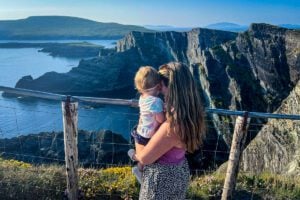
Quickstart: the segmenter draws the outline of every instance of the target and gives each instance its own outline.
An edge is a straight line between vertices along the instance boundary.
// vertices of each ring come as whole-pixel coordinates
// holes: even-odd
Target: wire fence
[[[0,120],[0,158],[5,159],[0,166],[0,185],[2,194],[13,199],[19,196],[20,192],[24,194],[28,191],[34,191],[42,193],[51,199],[66,198],[65,188],[66,188],[64,139],[63,126],[63,114],[61,110],[60,100],[67,100],[65,95],[54,95],[43,93],[43,97],[49,100],[35,100],[23,98],[0,98]],[[114,100],[100,98],[72,97],[74,101],[79,101],[78,114],[78,142],[77,140],[79,165],[83,170],[79,169],[79,183],[83,194],[84,198],[115,199],[120,198],[124,199],[137,198],[137,193],[131,186],[136,188],[136,181],[133,186],[131,181],[125,178],[123,184],[128,186],[124,193],[129,195],[114,194],[111,184],[105,191],[92,187],[98,180],[94,180],[93,177],[101,177],[102,181],[110,183],[112,177],[100,175],[95,171],[91,171],[89,177],[92,181],[85,178],[89,171],[99,168],[108,169],[112,167],[130,167],[134,164],[127,155],[127,151],[134,147],[129,134],[138,121],[138,109],[134,100]],[[228,160],[232,138],[237,118],[245,113],[241,111],[233,111],[218,109],[206,109],[206,118],[207,130],[205,142],[203,148],[192,155],[188,155],[192,174],[196,177],[213,173],[224,163]],[[266,124],[269,117],[278,120],[300,120],[300,115],[273,114],[250,112],[249,116],[252,120],[248,127],[246,145],[252,140]],[[254,199],[258,189],[253,181],[253,188],[249,187],[249,191],[244,191],[245,199]],[[12,159],[32,164],[30,167],[23,163],[17,163],[19,171],[14,168],[9,168],[10,164],[6,159]],[[13,91],[21,95],[30,95],[30,91],[0,87],[0,91]],[[215,182],[210,190],[219,190],[211,198],[220,198],[220,182]],[[189,195],[190,199],[198,199],[197,195]],[[35,92],[35,97],[39,97],[39,92]],[[46,196],[37,196],[38,199],[42,199]],[[9,104],[13,101],[17,101],[17,104]],[[24,178],[19,178],[20,174],[25,175]],[[51,170],[44,164],[49,164]],[[12,188],[17,188],[14,193]],[[23,195],[22,199],[28,199]],[[35,175],[40,177],[34,179]]]

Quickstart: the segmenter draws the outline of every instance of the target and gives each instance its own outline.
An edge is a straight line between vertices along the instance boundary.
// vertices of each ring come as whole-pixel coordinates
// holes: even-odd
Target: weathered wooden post
[[[78,198],[78,153],[77,140],[78,132],[77,128],[78,120],[78,102],[71,102],[70,100],[70,96],[68,96],[66,101],[62,102],[63,123],[64,131],[64,137],[65,159],[66,165],[67,187],[67,196],[69,200],[77,200]]]
[[[234,191],[239,168],[239,164],[242,153],[244,149],[244,145],[246,140],[248,127],[249,126],[250,118],[248,118],[248,112],[245,112],[243,116],[238,116],[235,123],[235,127],[232,141],[231,146],[227,169],[222,195],[222,200],[227,200],[232,199],[233,195],[233,191]]]

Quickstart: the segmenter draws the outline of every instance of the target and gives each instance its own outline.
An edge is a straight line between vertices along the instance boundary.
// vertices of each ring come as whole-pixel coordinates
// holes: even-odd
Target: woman
[[[140,195],[139,200],[161,199],[163,200],[170,199],[185,199],[185,194],[188,186],[189,178],[189,168],[185,156],[185,152],[193,152],[199,148],[202,144],[204,133],[204,116],[199,94],[194,80],[187,66],[181,63],[172,62],[160,67],[159,72],[162,78],[162,92],[165,96],[166,110],[166,116],[167,120],[163,123],[144,148],[136,153],[135,158],[144,166]]]

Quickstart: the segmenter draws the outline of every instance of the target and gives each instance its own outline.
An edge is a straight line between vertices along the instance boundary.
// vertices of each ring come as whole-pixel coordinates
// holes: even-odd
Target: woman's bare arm
[[[168,130],[169,124],[170,123],[164,122],[160,127],[157,132],[153,135],[148,144],[142,149],[136,153],[135,158],[143,165],[145,165],[150,164],[154,162],[168,151],[177,144],[178,144],[178,139],[173,135],[175,134],[168,134]]]
[[[145,146],[140,144],[136,142],[135,141],[135,146],[136,154],[140,153],[143,149]]]

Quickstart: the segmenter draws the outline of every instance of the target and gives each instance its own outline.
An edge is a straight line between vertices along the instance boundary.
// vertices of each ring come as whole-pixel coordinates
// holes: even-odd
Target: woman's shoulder
[[[174,128],[172,128],[170,122],[166,121],[162,123],[159,129],[160,133],[161,131],[163,136],[164,135],[166,137],[172,138],[178,140],[179,140],[179,137],[175,132]]]
[[[160,125],[160,126],[158,130],[158,132],[162,132],[164,134],[162,135],[167,135],[169,130],[170,124],[169,122],[165,121]]]

